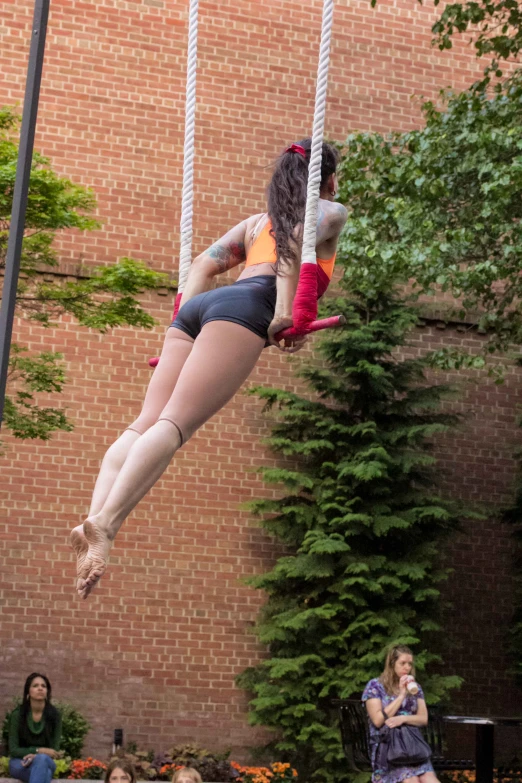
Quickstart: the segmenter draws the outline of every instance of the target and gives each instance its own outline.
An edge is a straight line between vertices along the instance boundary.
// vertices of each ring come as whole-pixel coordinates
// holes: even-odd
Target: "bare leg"
[[[139,438],[140,433],[128,428],[111,446],[105,454],[95,486],[89,512],[89,517],[101,508],[133,443]],[[77,558],[77,577],[80,578],[84,574],[85,566],[85,560],[88,549],[88,543],[84,531],[84,525],[80,524],[71,531],[70,544]]]
[[[120,470],[123,465],[131,447],[137,441],[140,436],[140,431],[132,429],[126,429],[119,437],[109,448],[105,454],[100,469],[95,485],[88,514],[90,516],[96,513],[101,509]]]
[[[78,580],[78,590],[84,599],[105,571],[107,558],[114,539],[123,521],[159,478],[182,443],[181,432],[185,442],[206,421],[227,403],[250,374],[264,346],[264,339],[238,324],[216,321],[206,324],[195,342],[191,353],[184,365],[174,389],[157,422],[133,444],[101,510],[86,521],[84,528],[89,544],[89,552],[85,560],[84,573],[89,570],[83,580]]]
[[[111,446],[105,454],[96,483],[88,516],[89,518],[100,511],[126,459],[130,449],[142,434],[154,424],[170,398],[184,364],[192,349],[194,340],[177,328],[168,328],[161,355],[162,361],[157,365],[149,384],[140,416],[122,434]]]
[[[145,431],[157,421],[158,417],[171,395],[182,368],[194,344],[194,340],[177,328],[169,328],[166,335],[162,352],[162,360],[156,368],[149,384],[140,416],[122,434],[110,447],[104,457],[94,489],[88,518],[98,513],[101,509],[133,445]],[[88,564],[86,568],[86,559],[89,543],[93,544],[93,531],[89,530],[89,542],[86,537],[83,523],[72,530],[70,539],[70,543],[77,557],[77,567],[78,585],[83,585],[84,580],[90,569]]]

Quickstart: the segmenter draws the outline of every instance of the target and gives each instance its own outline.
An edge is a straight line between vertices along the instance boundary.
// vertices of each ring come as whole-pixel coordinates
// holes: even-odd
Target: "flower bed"
[[[239,774],[238,783],[273,783],[281,781],[293,781],[297,780],[297,773],[295,769],[291,768],[290,764],[276,762],[271,764],[269,768],[265,767],[247,767],[239,765],[235,762],[230,763]]]
[[[267,766],[244,766],[234,761],[214,756],[202,751],[198,755],[183,759],[181,764],[179,759],[162,763],[164,757],[150,758],[152,754],[141,753],[125,754],[125,758],[132,761],[136,769],[139,781],[171,781],[175,771],[183,766],[191,766],[198,770],[202,776],[204,783],[283,783],[287,781],[297,781],[297,772],[287,763],[275,762]],[[56,761],[55,779],[65,779],[89,781],[98,781],[103,780],[108,764],[92,757],[88,757],[84,760],[64,758]],[[0,782],[10,780],[7,776],[9,759],[5,757],[0,757]]]

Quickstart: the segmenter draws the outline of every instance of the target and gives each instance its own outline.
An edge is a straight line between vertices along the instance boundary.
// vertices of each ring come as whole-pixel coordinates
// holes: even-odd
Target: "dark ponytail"
[[[302,226],[305,216],[309,161],[311,152],[311,137],[296,143],[305,150],[305,156],[295,151],[284,151],[276,162],[274,172],[267,191],[268,213],[272,225],[271,233],[275,240],[277,259],[276,271],[279,271],[283,263],[299,263],[302,237]],[[321,178],[321,189],[326,184],[329,177],[336,172],[339,155],[335,148],[324,141],[322,151]],[[296,236],[295,230],[299,225],[301,229]]]

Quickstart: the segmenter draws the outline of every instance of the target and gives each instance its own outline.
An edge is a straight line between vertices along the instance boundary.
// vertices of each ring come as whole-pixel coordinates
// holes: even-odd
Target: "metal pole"
[[[38,108],[50,0],[35,0],[34,14],[21,131],[8,244],[0,313],[0,427],[3,419],[3,415],[10,349],[23,238],[36,123]]]

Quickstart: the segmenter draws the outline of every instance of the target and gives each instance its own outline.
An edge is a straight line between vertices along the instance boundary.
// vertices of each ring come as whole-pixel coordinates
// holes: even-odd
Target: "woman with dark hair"
[[[167,332],[159,363],[149,384],[142,411],[106,453],[95,487],[88,518],[71,533],[71,544],[77,556],[77,592],[85,599],[105,571],[113,540],[127,516],[161,476],[177,450],[209,419],[229,401],[252,371],[264,347],[269,343],[288,353],[298,350],[305,343],[303,338],[285,339],[281,345],[274,336],[292,324],[292,306],[299,274],[311,141],[307,139],[288,147],[278,159],[268,189],[268,211],[246,218],[193,261],[178,315]],[[318,294],[323,294],[332,275],[338,238],[346,220],[346,208],[334,201],[337,188],[336,171],[338,156],[334,147],[323,143],[321,179],[317,226]],[[243,263],[245,267],[236,283],[209,291],[214,276]]]
[[[28,783],[50,783],[56,766],[54,760],[58,755],[61,738],[61,717],[59,712],[51,703],[52,688],[47,676],[34,672],[27,677],[24,687],[22,704],[13,710],[10,717],[8,741],[9,745],[9,772],[12,777]]]
[[[391,729],[404,725],[422,727],[428,723],[428,712],[422,689],[417,683],[410,682],[415,676],[414,660],[411,649],[404,645],[397,645],[389,649],[386,657],[384,669],[380,677],[370,680],[364,690],[362,697],[368,713],[370,733],[370,751],[372,766],[372,783],[439,783],[430,759],[414,766],[409,765],[388,769],[380,768],[378,749],[381,738],[381,731],[384,726]]]

